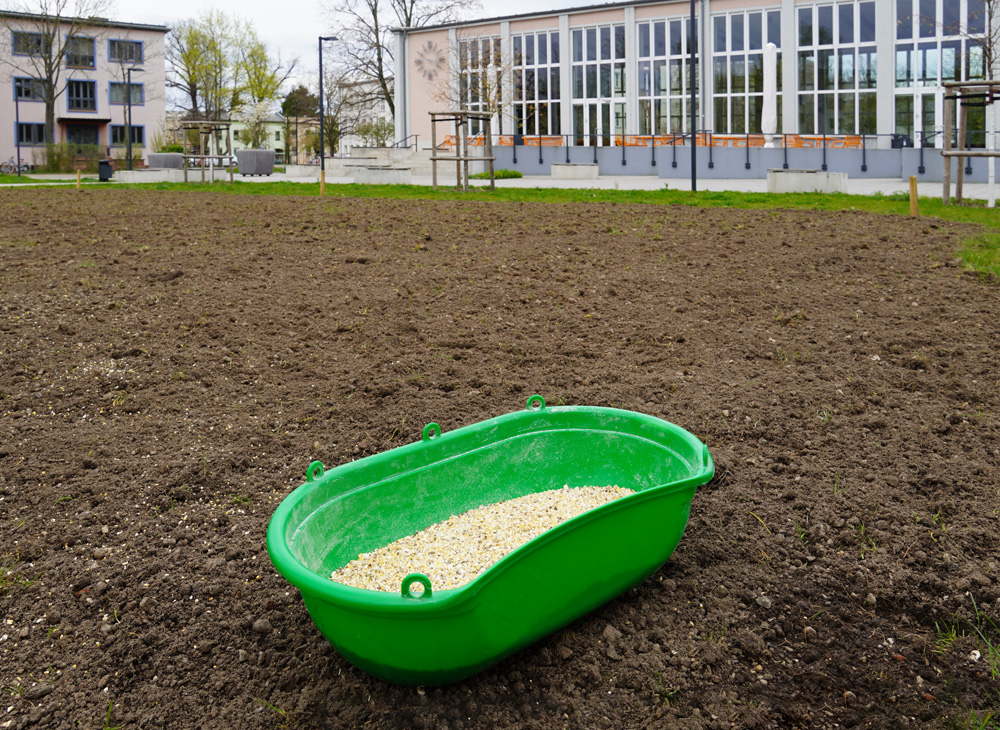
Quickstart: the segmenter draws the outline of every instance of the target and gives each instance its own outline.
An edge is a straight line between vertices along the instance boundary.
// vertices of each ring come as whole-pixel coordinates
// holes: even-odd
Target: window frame
[[[124,124],[110,124],[109,140],[112,147],[119,147],[123,148],[127,146],[127,140],[124,139],[126,126],[130,129],[133,139],[131,143],[133,147],[145,147],[145,125],[139,124],[126,125]],[[135,138],[137,130],[139,133],[138,135],[141,139],[137,142]],[[115,141],[115,136],[119,136],[119,141]]]
[[[118,38],[109,38],[107,44],[107,55],[109,63],[117,63],[135,65],[144,63],[145,57],[145,53],[144,42],[130,39]],[[114,48],[120,48],[114,44],[127,44],[131,47],[139,49],[139,58],[126,58],[116,57],[111,50]]]
[[[45,123],[19,122],[15,129],[15,138],[21,146],[40,146],[45,144]],[[25,139],[22,135],[22,129],[27,129],[31,128],[39,133],[37,141]],[[34,133],[30,137],[35,138]]]
[[[66,110],[69,112],[92,113],[97,113],[98,109],[97,88],[97,81],[89,79],[80,79],[72,78],[67,80],[66,85]],[[71,92],[71,86],[75,84],[89,85],[93,91],[92,95],[93,107],[73,106],[73,102],[76,97]]]
[[[30,77],[15,76],[11,78],[12,86],[12,97],[16,103],[44,103],[44,92],[41,92],[36,95],[33,93],[29,96],[22,95],[18,97],[18,81],[22,81],[21,88],[23,92],[25,86],[24,81],[29,82],[27,86],[31,89],[40,89],[43,80]]]
[[[127,85],[132,87],[132,96],[135,97],[137,88],[139,92],[139,99],[137,102],[133,97],[130,106],[145,106],[145,90],[143,82],[132,82],[129,84],[125,82],[108,81],[108,100],[109,105],[118,106],[126,106],[127,102],[125,94]],[[121,87],[121,101],[116,101],[112,90],[117,87]]]
[[[11,30],[11,55],[15,56],[30,57],[41,57],[46,49],[43,48],[44,43],[48,40],[48,47],[47,52],[51,55],[51,38],[47,39],[45,34],[39,32],[15,30]],[[17,44],[18,36],[33,37],[39,40],[37,53],[32,51],[24,52],[17,51],[18,42]]]
[[[95,37],[80,35],[66,35],[64,42],[66,47],[64,60],[66,68],[92,70],[96,69],[96,58],[97,50]],[[71,53],[69,49],[70,43],[78,40],[89,41],[91,50],[89,57],[89,64],[72,63],[70,59],[75,59],[81,54],[75,53]]]

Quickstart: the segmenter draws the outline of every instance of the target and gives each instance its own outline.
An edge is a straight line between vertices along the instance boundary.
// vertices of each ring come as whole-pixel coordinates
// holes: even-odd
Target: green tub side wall
[[[310,613],[320,630],[346,659],[373,675],[399,684],[432,685],[458,681],[491,665],[595,609],[652,575],[669,557],[683,535],[694,487],[647,500],[641,505],[601,517],[558,536],[504,567],[468,601],[434,612],[371,613],[326,602],[322,597],[304,594]]]
[[[377,677],[404,684],[435,684],[454,681],[475,672],[590,611],[650,575],[668,558],[682,536],[695,487],[711,479],[713,467],[706,447],[691,434],[658,418],[612,409],[568,407],[510,414],[341,466],[298,488],[277,508],[268,530],[268,548],[277,570],[301,590],[313,620],[328,639],[349,660]],[[452,591],[435,591],[431,599],[404,599],[398,594],[361,591],[328,581],[329,573],[357,556],[470,508],[565,485],[586,486],[617,484],[640,492],[570,520],[520,548],[468,585]]]

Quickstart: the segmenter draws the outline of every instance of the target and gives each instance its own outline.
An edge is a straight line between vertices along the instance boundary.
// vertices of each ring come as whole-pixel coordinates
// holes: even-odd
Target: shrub
[[[36,150],[34,155],[35,161],[35,170],[39,172],[72,172],[79,169],[85,172],[97,172],[102,149],[99,145],[94,145],[63,143],[46,144],[43,155],[39,154],[42,150]],[[39,159],[42,155],[45,159]]]
[[[524,174],[519,171],[503,168],[494,170],[494,179],[513,179],[522,178]],[[469,175],[470,179],[489,179],[489,173],[486,172]]]

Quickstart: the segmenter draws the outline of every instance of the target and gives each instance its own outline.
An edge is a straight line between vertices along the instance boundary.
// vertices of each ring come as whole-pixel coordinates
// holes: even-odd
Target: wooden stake
[[[321,170],[320,181],[320,190],[319,194],[322,198],[325,194],[325,169]]]
[[[76,172],[76,189],[79,190],[81,189],[81,181],[82,173],[79,169]]]
[[[954,100],[949,98],[949,91],[946,90],[944,102],[944,121],[943,126],[944,132],[943,149],[946,153],[952,149],[951,141]],[[951,200],[951,173],[952,161],[950,156],[943,155],[943,191],[942,200],[944,205],[950,204]]]
[[[919,210],[917,191],[917,177],[911,175],[909,178],[910,204],[910,216],[920,216]]]
[[[966,145],[968,108],[966,104],[960,101],[959,115],[958,142],[957,146],[960,151],[965,151]],[[957,159],[958,166],[956,176],[955,202],[960,204],[963,200],[963,189],[966,158],[960,155]]]

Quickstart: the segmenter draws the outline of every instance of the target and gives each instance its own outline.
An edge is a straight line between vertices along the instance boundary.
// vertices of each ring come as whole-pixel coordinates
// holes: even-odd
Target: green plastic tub
[[[473,674],[594,609],[652,575],[670,556],[684,532],[694,491],[713,476],[714,466],[707,447],[688,431],[661,419],[625,410],[584,406],[546,407],[540,395],[530,397],[527,409],[444,433],[433,423],[424,428],[423,440],[325,471],[318,461],[309,466],[306,480],[279,505],[268,526],[267,547],[276,569],[301,592],[308,611],[321,632],[346,659],[374,676],[400,684],[429,685],[453,682]],[[566,521],[515,550],[465,586],[437,591],[423,575],[408,576],[397,593],[359,589],[330,581],[329,575],[358,556],[476,507],[564,486],[619,485],[637,492]],[[418,596],[416,581],[426,588]]]

